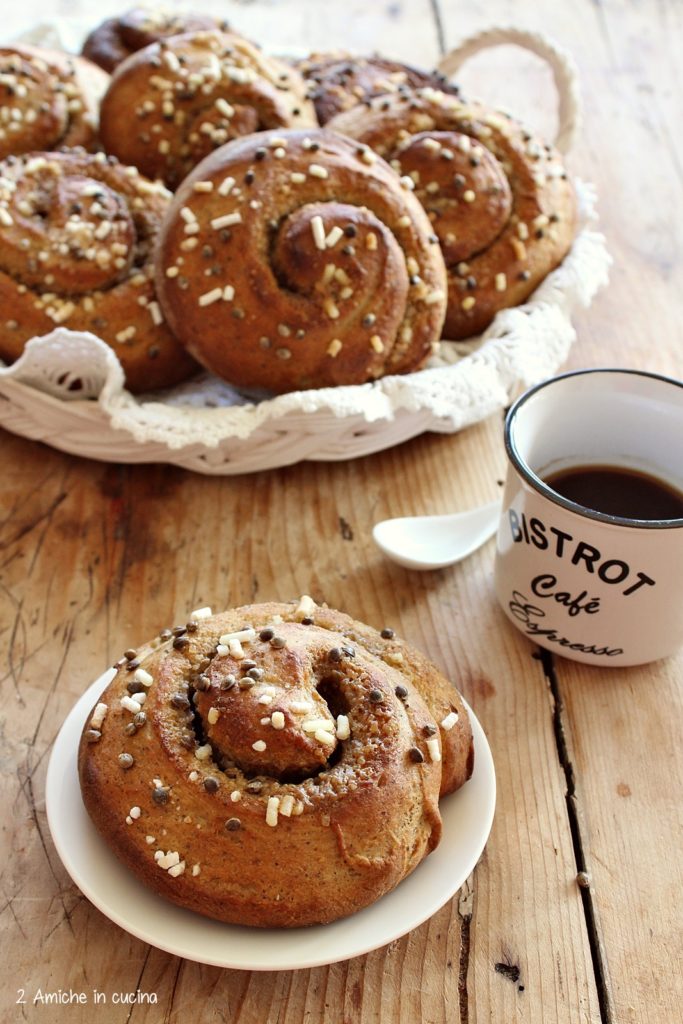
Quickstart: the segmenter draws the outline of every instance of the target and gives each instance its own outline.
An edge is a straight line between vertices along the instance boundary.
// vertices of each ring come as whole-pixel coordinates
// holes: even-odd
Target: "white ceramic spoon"
[[[432,570],[451,565],[465,558],[486,542],[496,532],[501,512],[501,499],[492,503],[460,513],[396,518],[378,522],[373,529],[373,539],[382,552],[393,561],[404,567],[419,570]]]

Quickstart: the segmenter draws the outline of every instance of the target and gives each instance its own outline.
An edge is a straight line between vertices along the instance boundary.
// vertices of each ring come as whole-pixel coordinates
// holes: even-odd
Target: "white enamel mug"
[[[612,465],[645,472],[683,493],[683,382],[645,372],[610,368],[570,372],[544,382],[525,392],[510,409],[505,423],[505,442],[509,462],[495,564],[495,593],[507,617],[533,642],[564,657],[591,664],[618,666],[643,664],[671,654],[683,645],[683,519],[631,519],[594,511],[559,495],[542,479],[577,465]]]

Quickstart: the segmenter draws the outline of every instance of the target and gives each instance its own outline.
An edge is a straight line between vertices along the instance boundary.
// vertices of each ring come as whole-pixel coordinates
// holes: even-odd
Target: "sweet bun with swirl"
[[[364,382],[391,373],[403,373],[419,368],[438,344],[445,310],[446,278],[438,241],[420,204],[389,166],[367,147],[327,131],[311,132],[263,132],[230,142],[199,165],[177,191],[161,232],[156,286],[168,323],[199,362],[233,384],[276,392]]]
[[[453,93],[459,92],[458,87],[449,83],[447,77],[437,71],[427,71],[376,55],[367,57],[357,56],[341,51],[330,53],[315,53],[297,62],[296,66],[309,84],[309,96],[314,102],[319,122],[324,125],[337,114],[369,99],[377,96],[400,92],[413,88],[429,86]]]
[[[80,785],[87,812],[115,855],[147,886],[176,904],[222,921],[261,927],[289,927],[329,922],[365,907],[395,887],[440,841],[439,798],[467,782],[473,767],[472,732],[466,709],[457,691],[420,653],[385,629],[382,633],[303,597],[299,603],[250,605],[213,616],[208,608],[196,611],[186,626],[164,631],[143,649],[128,650],[84,726],[79,752]]]
[[[10,155],[69,146],[82,146],[89,149],[96,149],[99,102],[109,83],[109,77],[103,70],[84,58],[27,45],[0,46],[0,160]]]
[[[112,72],[127,57],[153,43],[175,35],[213,29],[228,30],[227,22],[208,15],[183,13],[161,9],[151,9],[135,7],[120,15],[105,20],[89,33],[83,45],[82,54],[108,72]]]
[[[214,31],[180,35],[142,49],[124,61],[115,71],[101,107],[100,132],[105,150],[152,178],[159,178],[173,189],[200,160],[230,139],[268,128],[317,126],[314,107],[306,97],[306,83],[292,66],[263,54],[254,45],[234,34]]]
[[[0,357],[9,363],[17,360],[29,338],[47,333],[58,326],[92,332],[111,345],[120,360],[129,390],[142,391],[176,384],[198,368],[166,326],[155,294],[152,259],[159,226],[172,196],[163,186],[145,179],[136,169],[122,166],[115,159],[74,149],[7,157],[0,165]]]
[[[413,182],[415,193],[424,206],[439,240],[448,270],[448,308],[443,337],[461,339],[481,333],[499,310],[523,303],[545,277],[566,256],[575,235],[575,195],[559,154],[507,115],[429,88],[379,98],[337,115],[327,127],[365,143],[389,161],[398,173]]]

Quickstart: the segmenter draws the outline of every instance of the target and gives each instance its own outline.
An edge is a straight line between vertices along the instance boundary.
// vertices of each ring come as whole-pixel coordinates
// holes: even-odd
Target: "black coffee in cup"
[[[683,518],[683,493],[664,480],[638,469],[615,465],[586,464],[569,467],[543,477],[545,483],[561,496],[588,509],[610,515],[639,520],[669,520]]]

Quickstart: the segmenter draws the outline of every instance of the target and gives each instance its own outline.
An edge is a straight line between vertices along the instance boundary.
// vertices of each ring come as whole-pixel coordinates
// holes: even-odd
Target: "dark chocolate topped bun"
[[[376,55],[366,57],[356,56],[343,52],[330,53],[314,53],[295,64],[309,84],[309,96],[313,100],[320,124],[325,125],[332,117],[356,105],[378,96],[402,92],[408,89],[430,86],[456,95],[459,91],[458,86],[450,83],[441,72],[421,69]]]
[[[151,44],[179,34],[215,29],[227,31],[229,27],[227,21],[208,15],[183,13],[160,9],[153,10],[135,7],[117,17],[106,19],[87,36],[82,49],[83,55],[110,73],[130,55]]]

